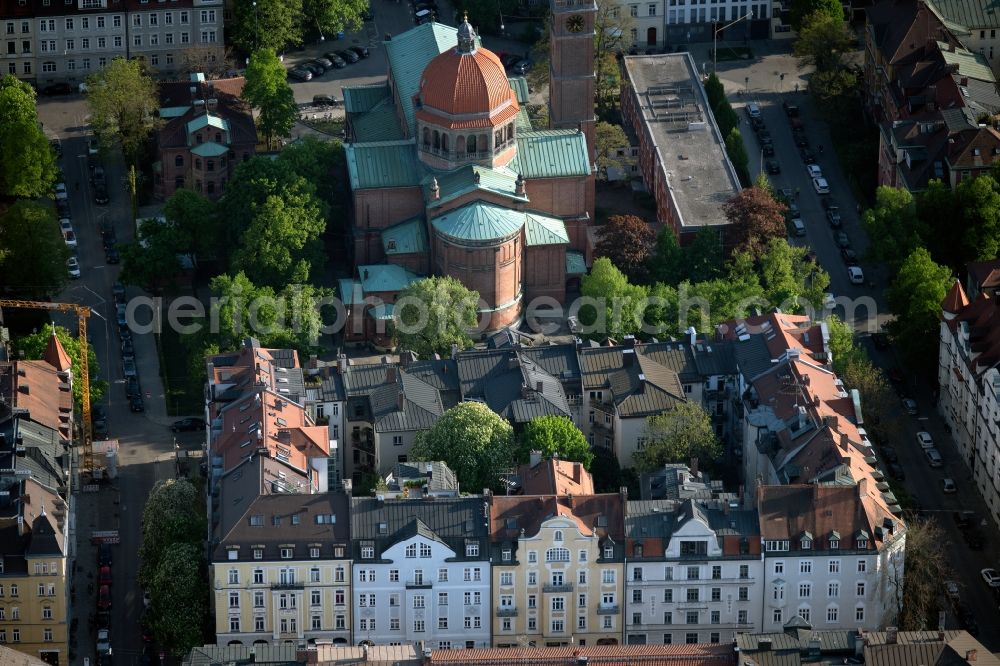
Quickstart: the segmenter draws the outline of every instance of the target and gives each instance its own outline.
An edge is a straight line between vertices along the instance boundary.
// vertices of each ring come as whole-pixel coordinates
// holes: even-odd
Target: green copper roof
[[[361,303],[364,297],[360,282],[350,279],[341,279],[338,281],[339,285],[340,298],[343,303],[347,305],[352,305]]]
[[[532,126],[529,114],[526,107],[522,106],[515,118],[515,124],[516,132],[519,134],[532,131]]]
[[[928,2],[945,20],[950,30],[953,25],[961,26],[966,32],[970,29],[992,29],[997,27],[997,16],[1000,11],[1000,0],[933,0],[933,2]]]
[[[504,167],[500,167],[495,169],[476,165],[467,165],[446,173],[440,173],[436,175],[439,189],[439,197],[436,201],[431,195],[431,177],[425,177],[423,184],[428,207],[437,207],[462,195],[476,190],[489,191],[521,201],[527,201],[527,197],[515,196],[517,174]]]
[[[176,107],[164,107],[159,109],[159,116],[164,119],[169,119],[182,116],[192,107],[188,106],[178,106]]]
[[[509,167],[529,179],[589,175],[591,172],[585,134],[576,130],[544,130],[518,134],[517,139],[517,155]]]
[[[421,277],[400,266],[392,264],[379,264],[375,265],[358,266],[357,271],[365,294],[376,292],[399,292],[413,282],[418,281]]]
[[[371,306],[367,310],[368,314],[377,320],[393,320],[394,304],[390,303],[382,303],[380,304]]]
[[[192,153],[201,157],[217,157],[226,154],[229,150],[228,146],[213,142],[207,142],[194,146],[191,150]]]
[[[508,80],[511,87],[516,95],[519,105],[524,105],[529,103],[529,93],[527,81],[524,77],[509,77]]]
[[[352,190],[372,188],[418,186],[424,171],[417,159],[413,140],[401,140],[376,143],[352,143],[344,146]]]
[[[409,131],[410,137],[415,135],[415,127],[413,98],[418,91],[423,71],[430,60],[446,50],[457,46],[457,28],[432,22],[417,27],[395,36],[390,40],[383,43],[386,50],[390,71]]]
[[[432,220],[433,226],[441,233],[454,239],[472,241],[487,241],[501,239],[519,231],[525,222],[525,213],[478,201],[448,212]]]
[[[563,221],[559,219],[535,213],[526,213],[525,236],[527,246],[538,245],[569,244],[569,237]]]
[[[192,120],[187,123],[187,132],[190,134],[206,127],[212,127],[228,131],[229,127],[228,122],[224,119],[207,113]]]
[[[404,136],[401,128],[391,99],[385,98],[368,111],[363,113],[352,114],[351,125],[355,142],[373,142],[402,140]]]
[[[969,51],[958,47],[954,52],[949,51],[949,45],[943,42],[938,42],[938,47],[946,64],[951,65],[956,65],[961,76],[989,82],[995,82],[996,78],[986,57],[982,54]]]
[[[389,88],[387,83],[371,85],[346,87],[342,88],[344,99],[344,103],[345,111],[349,113],[362,113],[368,111],[382,100],[391,98]]]
[[[567,274],[575,275],[578,274],[585,274],[587,270],[585,259],[583,253],[570,250],[566,250],[566,270]]]
[[[386,255],[393,255],[426,252],[428,248],[425,227],[422,219],[418,218],[411,219],[384,229],[381,233],[383,248]]]

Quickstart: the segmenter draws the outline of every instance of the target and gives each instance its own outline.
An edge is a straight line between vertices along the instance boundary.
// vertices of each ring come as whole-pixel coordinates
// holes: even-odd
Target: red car
[[[110,566],[102,566],[99,571],[99,584],[102,586],[110,586],[112,583],[112,575]]]
[[[112,604],[111,600],[110,585],[102,585],[99,589],[98,601],[97,605],[99,610],[109,610]]]

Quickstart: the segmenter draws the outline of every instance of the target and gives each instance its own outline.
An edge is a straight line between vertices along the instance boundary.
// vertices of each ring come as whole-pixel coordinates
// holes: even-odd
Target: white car
[[[77,239],[74,232],[71,230],[69,231],[63,231],[63,237],[65,242],[67,246],[74,249],[78,247]]]
[[[144,591],[142,599],[144,608],[148,608],[150,604],[151,598],[149,591]]]
[[[751,118],[758,118],[761,116],[761,112],[760,108],[757,103],[750,102],[745,107],[747,115]]]
[[[957,492],[957,487],[953,479],[949,478],[943,478],[942,481],[942,489],[943,493],[948,494],[952,494]]]
[[[991,587],[1000,587],[1000,574],[994,568],[986,568],[981,570],[981,575],[984,581]]]
[[[68,197],[67,189],[65,183],[58,183],[55,187],[55,196],[56,200],[66,200]]]
[[[68,218],[61,218],[59,221],[60,227],[63,233],[70,232],[74,231],[71,220]]]
[[[916,432],[916,439],[921,448],[926,449],[930,449],[934,448],[934,444],[933,440],[931,436],[928,432],[924,431]]]
[[[107,653],[111,653],[110,635],[108,629],[98,629],[96,648],[98,654]]]
[[[81,272],[80,268],[79,263],[75,256],[71,257],[67,260],[67,265],[68,273],[69,277],[73,279],[77,279],[81,277]]]
[[[859,285],[864,284],[865,280],[863,270],[857,266],[849,266],[847,269],[849,279],[852,284]]]
[[[935,448],[924,449],[924,452],[929,464],[933,468],[939,468],[943,466],[943,459],[939,451]]]
[[[813,186],[816,192],[821,195],[830,193],[829,185],[826,179],[822,177],[816,177],[812,179]]]
[[[806,166],[809,177],[815,179],[822,179],[823,175],[821,169],[818,165],[814,164],[807,164]]]

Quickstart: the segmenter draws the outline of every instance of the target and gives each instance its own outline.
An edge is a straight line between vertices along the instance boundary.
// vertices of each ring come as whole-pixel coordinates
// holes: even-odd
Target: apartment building
[[[626,13],[631,19],[630,33],[626,41],[637,52],[657,52],[661,49],[677,50],[692,42],[713,41],[713,31],[750,13],[753,17],[719,33],[719,40],[742,41],[746,39],[759,39],[768,37],[769,18],[771,14],[771,2],[754,2],[750,3],[727,0],[709,5],[692,0],[658,0],[651,2],[629,2],[625,0],[618,0],[616,9],[620,13]]]
[[[671,478],[661,499],[628,501],[625,517],[627,551],[626,572],[626,640],[627,644],[730,643],[738,633],[759,628],[763,584],[759,521],[756,509],[741,509],[737,495],[721,492],[706,492],[703,475],[682,465],[671,465],[662,471]]]
[[[349,500],[343,493],[297,494],[258,494],[251,475],[246,473],[245,493],[240,494],[239,480],[225,484],[225,495],[234,506],[223,509],[224,519],[212,552],[213,601],[217,642],[227,645],[290,644],[307,647],[320,642],[336,645],[350,645],[352,621]]]
[[[57,82],[79,83],[116,57],[143,58],[155,73],[170,75],[182,72],[193,50],[199,49],[198,58],[207,61],[224,59],[222,0],[56,0],[28,3],[23,0],[4,0],[0,5],[0,23],[4,28],[6,73],[12,73],[41,87]]]
[[[545,647],[621,644],[623,634],[624,554],[624,494],[594,494],[591,478],[580,464],[548,459],[519,469],[524,485],[524,496],[489,496],[490,537],[493,566],[493,644],[498,647],[522,646]]]
[[[969,266],[969,291],[976,295],[971,302],[960,282],[955,282],[943,302],[940,329],[938,377],[940,388],[938,410],[949,427],[962,461],[970,470],[977,489],[983,498],[995,523],[1000,524],[1000,426],[1000,373],[996,368],[999,350],[993,340],[1000,325],[996,296],[997,262],[983,262]]]
[[[351,509],[354,609],[354,643],[373,645],[403,645],[421,642],[428,647],[442,649],[489,647],[492,610],[490,606],[491,570],[487,533],[487,508],[482,497],[436,497],[405,499],[391,499],[380,497],[352,498]]]

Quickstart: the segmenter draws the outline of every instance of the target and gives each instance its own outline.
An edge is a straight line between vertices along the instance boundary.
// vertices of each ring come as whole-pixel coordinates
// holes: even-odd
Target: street
[[[873,317],[862,306],[846,314],[874,364],[886,371],[902,367],[894,349],[877,350],[871,336],[891,317],[883,296],[889,277],[884,267],[865,261],[869,241],[857,213],[857,203],[840,168],[827,126],[819,119],[794,56],[774,43],[750,43],[754,51],[763,55],[748,63],[719,63],[718,71],[729,100],[741,119],[740,128],[750,160],[751,178],[755,178],[767,162],[744,108],[749,101],[757,104],[773,142],[781,173],[767,176],[776,189],[788,188],[799,192],[796,198],[806,230],[805,238],[791,238],[793,243],[810,246],[831,278],[829,290],[838,298],[857,299],[866,297],[878,305]],[[980,570],[1000,563],[1000,536],[991,521],[981,526],[982,518],[989,515],[966,467],[937,413],[932,389],[914,376],[904,375],[894,388],[901,397],[890,417],[901,423],[901,441],[892,443],[905,474],[904,485],[923,517],[933,517],[945,533],[946,542],[942,545],[955,580],[960,582],[960,601],[971,608],[979,628],[978,639],[992,651],[1000,650],[1000,617],[995,596],[980,577]],[[830,186],[830,197],[838,204],[845,230],[865,272],[865,285],[851,284],[824,210],[793,137],[790,122],[781,103],[786,101],[799,107],[800,117],[817,163]],[[951,514],[956,510],[973,511],[986,542],[983,550],[975,551],[968,548]],[[917,431],[928,431],[944,459],[944,467],[931,469],[916,439]],[[903,395],[917,401],[918,415],[907,415],[901,403]],[[943,493],[942,479],[952,478],[958,487],[956,493]],[[954,613],[949,612],[946,622],[949,628],[960,627]],[[839,305],[835,312],[843,316],[846,312]]]

